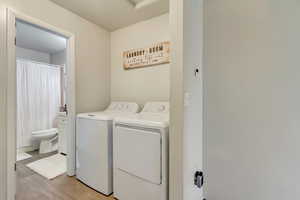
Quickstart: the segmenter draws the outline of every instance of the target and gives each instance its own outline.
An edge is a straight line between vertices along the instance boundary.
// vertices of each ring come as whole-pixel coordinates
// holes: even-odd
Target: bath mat
[[[37,173],[46,178],[50,180],[55,178],[67,172],[67,163],[66,156],[64,156],[60,154],[56,154],[56,155],[41,159],[37,161],[30,163],[27,165],[26,166]]]
[[[18,151],[17,154],[17,161],[20,161],[28,159],[32,157],[30,154],[24,152]]]

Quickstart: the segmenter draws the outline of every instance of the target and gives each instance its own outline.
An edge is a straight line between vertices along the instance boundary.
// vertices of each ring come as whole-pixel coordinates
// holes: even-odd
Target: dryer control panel
[[[142,113],[169,113],[169,102],[149,102],[147,103],[146,103],[143,110],[142,109]]]
[[[138,112],[139,108],[139,107],[136,103],[126,102],[112,102],[109,107],[108,107],[106,111],[113,112],[123,112],[134,113]]]

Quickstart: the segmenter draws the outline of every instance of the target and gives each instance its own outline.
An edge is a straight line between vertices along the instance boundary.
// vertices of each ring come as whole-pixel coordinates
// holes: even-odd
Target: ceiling
[[[145,20],[149,19],[153,17],[161,15],[169,11],[169,0],[50,0],[57,4],[69,10],[90,21],[110,31],[113,31],[120,28]]]
[[[20,47],[33,50],[50,54],[55,53],[56,53],[65,49],[66,47],[66,39],[63,37],[49,31],[40,28],[33,25],[29,24],[19,21],[17,21],[17,29],[16,34],[17,42],[17,46]]]

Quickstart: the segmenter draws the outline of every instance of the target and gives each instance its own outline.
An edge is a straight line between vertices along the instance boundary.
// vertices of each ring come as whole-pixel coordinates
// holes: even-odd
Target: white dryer
[[[113,149],[112,132],[113,120],[115,117],[134,113],[138,112],[139,107],[136,103],[120,102],[112,102],[106,110],[102,112],[98,112],[78,114],[76,122],[76,178],[97,191],[109,196],[113,191]]]
[[[114,177],[114,197],[120,200],[168,200],[168,153],[169,113],[169,102],[151,102],[146,104],[142,112],[138,114],[122,117],[115,118],[114,127]]]

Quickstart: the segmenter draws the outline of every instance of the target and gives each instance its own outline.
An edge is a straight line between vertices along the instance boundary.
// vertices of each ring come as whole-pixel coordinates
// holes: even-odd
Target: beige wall
[[[10,185],[12,180],[8,181],[6,178],[6,168],[7,164],[6,151],[6,133],[7,129],[6,125],[7,121],[6,108],[6,96],[7,92],[6,88],[7,78],[6,51],[6,25],[5,10],[7,7],[57,27],[75,35],[76,71],[76,104],[77,112],[83,112],[100,110],[106,107],[110,100],[110,62],[109,58],[110,40],[110,33],[103,29],[58,6],[50,1],[46,0],[0,0],[0,65],[0,122],[0,200],[4,200],[6,187],[6,183]]]
[[[67,31],[75,34],[76,40],[76,47],[75,51],[76,55],[76,102],[77,112],[93,111],[103,109],[108,103],[110,99],[110,85],[109,54],[108,50],[110,45],[109,41],[110,35],[107,31],[91,23],[68,11],[47,0],[0,0],[1,12],[5,6],[26,14]]]
[[[124,51],[137,48],[146,47],[157,42],[168,41],[170,40],[169,25],[169,15],[167,14],[124,28],[118,30],[111,33],[111,99],[117,101],[117,100],[126,101],[134,101],[140,104],[143,104],[148,101],[169,101],[169,72],[170,68],[169,64],[162,65],[131,70],[124,70],[122,56]]]
[[[239,200],[264,200],[299,199],[300,193],[299,187],[300,145],[300,58],[299,54],[300,42],[300,2],[296,0],[250,0],[246,1],[236,0],[206,0],[205,5],[205,63],[204,67],[205,91],[206,128],[205,137],[207,183],[206,188],[206,199]]]
[[[170,151],[169,160],[169,168],[171,176],[169,178],[169,196],[170,200],[183,200],[184,187],[183,185],[184,179],[183,148],[184,110],[184,79],[183,60],[184,62],[183,53],[183,49],[184,45],[183,40],[183,19],[184,14],[183,9],[185,0],[170,0],[170,31],[172,47],[171,55],[170,82],[170,108],[169,147]]]
[[[6,106],[6,96],[7,90],[6,92],[7,80],[7,68],[4,66],[7,66],[6,57],[6,49],[4,48],[0,48],[0,200],[5,200],[6,194],[7,173],[6,170],[6,157],[7,153],[6,144],[6,117],[7,119],[6,111],[7,107]],[[5,12],[0,12],[0,44],[5,44],[6,41],[5,26],[6,17]]]

